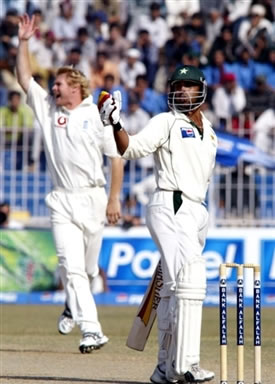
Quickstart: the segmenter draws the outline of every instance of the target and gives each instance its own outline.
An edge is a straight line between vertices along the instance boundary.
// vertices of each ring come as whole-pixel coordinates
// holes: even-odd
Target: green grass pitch
[[[147,383],[156,363],[157,349],[157,340],[156,323],[143,353],[128,349],[125,345],[127,336],[137,309],[136,307],[114,307],[102,306],[98,308],[100,320],[105,334],[109,336],[110,342],[100,350],[89,354],[82,355],[78,350],[80,335],[79,331],[76,327],[70,335],[62,336],[57,331],[57,319],[62,310],[61,306],[45,306],[1,305],[1,367],[0,384],[54,384],[73,383],[128,384]],[[201,349],[201,366],[214,371],[217,377],[211,383],[219,383],[219,333],[218,308],[205,307],[203,314],[203,323]],[[262,308],[262,384],[275,384],[275,308]],[[252,308],[245,308],[245,384],[253,384],[253,347]],[[229,383],[236,383],[236,315],[234,307],[228,309],[229,345]]]

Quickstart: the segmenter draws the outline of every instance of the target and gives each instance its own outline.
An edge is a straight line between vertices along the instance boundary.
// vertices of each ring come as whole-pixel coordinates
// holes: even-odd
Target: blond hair
[[[74,86],[79,85],[81,94],[82,100],[86,98],[91,94],[89,86],[89,81],[81,71],[74,68],[67,66],[63,66],[65,67],[60,67],[57,71],[56,76],[64,74],[66,75],[67,82],[69,86]]]

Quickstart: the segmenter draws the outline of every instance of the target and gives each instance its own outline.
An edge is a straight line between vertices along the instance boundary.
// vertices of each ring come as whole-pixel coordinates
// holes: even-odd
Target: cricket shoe
[[[162,363],[157,365],[151,377],[150,378],[151,382],[155,384],[162,384],[177,383],[177,380],[169,381],[166,379],[165,368],[165,362]]]
[[[93,332],[95,333],[89,332],[83,333],[83,337],[80,341],[79,349],[81,353],[90,353],[94,350],[100,349],[103,346],[109,341],[108,337],[103,334],[104,333],[98,332]]]
[[[67,316],[63,313],[62,313],[58,321],[58,330],[60,334],[65,335],[69,334],[73,329],[75,326],[75,322],[72,318]]]
[[[215,375],[213,372],[206,370],[201,368],[198,363],[192,365],[191,366],[188,371],[184,374],[184,379],[182,382],[180,379],[179,383],[203,383],[211,380],[214,379]]]

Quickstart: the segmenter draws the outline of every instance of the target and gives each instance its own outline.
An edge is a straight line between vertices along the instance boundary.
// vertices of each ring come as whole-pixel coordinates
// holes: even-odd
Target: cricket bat
[[[128,347],[139,351],[143,351],[156,317],[158,305],[161,299],[160,295],[160,291],[163,285],[162,271],[160,262],[159,262],[154,273],[145,293],[142,301],[138,309],[136,317],[134,319],[131,330],[130,331],[126,343]]]

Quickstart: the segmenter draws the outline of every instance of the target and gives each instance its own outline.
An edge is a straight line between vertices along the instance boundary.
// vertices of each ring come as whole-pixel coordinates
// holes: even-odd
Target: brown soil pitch
[[[156,326],[155,325],[144,352],[139,352],[131,350],[125,346],[127,336],[137,309],[136,307],[99,307],[99,316],[105,333],[110,338],[110,342],[100,350],[92,353],[82,355],[78,350],[80,334],[76,327],[70,335],[62,336],[57,331],[57,320],[62,310],[61,306],[27,306],[1,305],[1,327],[0,384],[59,384],[68,383],[79,384],[83,383],[96,384],[125,384],[150,383],[149,378],[156,364],[157,346]],[[219,333],[218,308],[205,308],[203,320],[201,362],[202,366],[215,372],[217,378],[210,383],[219,383]],[[275,375],[274,355],[275,347],[275,308],[262,308],[262,384],[273,384]],[[246,384],[253,384],[253,346],[252,311],[249,307],[245,312],[245,368]],[[229,383],[235,382],[236,360],[235,334],[236,318],[234,309],[230,307],[229,314]]]

